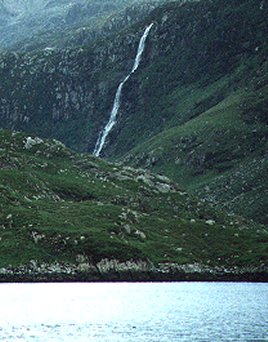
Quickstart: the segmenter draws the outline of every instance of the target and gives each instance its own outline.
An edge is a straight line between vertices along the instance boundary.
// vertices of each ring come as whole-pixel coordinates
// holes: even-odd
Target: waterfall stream
[[[120,106],[121,95],[124,84],[127,82],[130,77],[138,68],[140,64],[142,56],[144,50],[147,37],[153,25],[153,23],[146,27],[146,28],[140,40],[134,64],[131,71],[119,85],[117,89],[116,94],[114,100],[113,107],[111,112],[110,117],[108,122],[104,128],[100,133],[97,141],[95,146],[93,154],[98,157],[100,154],[104,146],[107,137],[110,132],[116,123],[116,120],[117,116]]]

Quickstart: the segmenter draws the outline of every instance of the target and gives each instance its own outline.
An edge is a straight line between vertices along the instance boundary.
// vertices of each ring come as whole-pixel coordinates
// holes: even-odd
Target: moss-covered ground
[[[58,262],[75,263],[82,256],[93,263],[106,259],[124,261],[149,261],[156,265],[160,263],[175,263],[179,265],[200,263],[208,266],[241,267],[260,267],[267,265],[268,233],[264,227],[215,209],[181,190],[177,184],[162,176],[152,174],[142,169],[134,169],[102,161],[90,155],[74,153],[57,141],[39,140],[32,136],[27,145],[27,134],[0,130],[0,267],[14,267],[27,264],[31,262],[48,263]]]

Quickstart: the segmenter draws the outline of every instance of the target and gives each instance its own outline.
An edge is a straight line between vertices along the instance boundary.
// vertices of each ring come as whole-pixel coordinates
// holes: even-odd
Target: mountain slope
[[[89,1],[81,0],[77,1],[67,0],[56,1],[44,0],[33,1],[5,0],[0,1],[0,31],[1,35],[0,42],[0,48],[5,49],[19,51],[30,51],[47,48],[62,48],[79,46],[88,44],[97,39],[109,35],[126,27],[146,16],[162,0],[119,0],[113,1],[93,0]]]
[[[267,100],[268,96],[267,27],[268,6],[266,2],[259,0],[225,1],[217,0],[211,1],[203,0],[195,2],[173,2],[157,8],[144,20],[113,35],[97,41],[86,47],[56,51],[47,50],[25,54],[5,53],[0,55],[0,114],[2,127],[34,132],[42,137],[55,137],[77,150],[92,152],[100,132],[108,121],[117,87],[131,69],[139,40],[147,24],[154,23],[147,40],[140,67],[123,87],[121,105],[116,126],[108,137],[102,156],[165,173],[184,186],[215,204],[267,225]]]
[[[147,167],[157,172],[161,172],[176,180],[186,188],[199,196],[214,204],[219,204],[231,211],[266,224],[268,223],[268,215],[267,208],[268,200],[267,191],[268,187],[267,178],[268,161],[267,157],[267,141],[268,131],[266,127],[256,122],[250,124],[245,122],[241,113],[241,105],[244,101],[242,91],[234,94],[198,117],[180,126],[167,130],[134,149],[125,157],[124,161],[137,166]]]
[[[226,279],[262,279],[261,273],[267,271],[267,252],[268,232],[261,227],[216,210],[181,191],[176,184],[165,177],[151,174],[141,169],[134,169],[105,162],[89,155],[76,154],[57,141],[49,141],[19,133],[0,131],[0,173],[1,177],[0,214],[0,243],[1,247],[0,266],[0,279],[90,279],[109,279],[110,275],[116,279],[137,279],[189,279],[215,279],[219,277]]]
[[[189,2],[182,5],[175,2],[155,10],[148,21],[156,22],[148,41],[147,54],[143,69],[130,80],[125,89],[125,95],[122,104],[122,115],[114,132],[111,136],[111,144],[107,146],[106,156],[115,156],[123,153],[140,142],[164,129],[182,124],[201,114],[218,103],[238,89],[255,91],[258,95],[267,84],[267,62],[266,58],[268,47],[266,36],[267,32],[266,18],[268,13],[267,6],[261,7],[261,1],[254,1],[248,0],[227,2],[217,1],[211,1]],[[132,141],[126,141],[126,136],[130,130],[134,133]],[[137,126],[141,119],[144,124],[141,130]],[[265,112],[261,123],[266,124]]]
[[[164,7],[166,11],[159,11],[159,15],[166,17],[164,32],[169,32],[169,37],[178,40],[167,44],[165,55],[155,57],[148,68],[143,71],[143,75],[127,89],[122,111],[128,114],[120,118],[120,122],[110,138],[111,145],[107,145],[106,154],[111,157],[120,156],[136,145],[122,160],[132,165],[146,167],[157,172],[162,172],[203,198],[239,214],[266,224],[268,223],[267,145],[268,127],[267,102],[268,97],[267,28],[266,22],[267,8],[264,2],[248,1],[226,3],[214,1],[209,7],[210,11],[206,15],[204,11],[208,9],[208,2],[197,3],[195,11],[191,12],[192,4],[186,6],[176,13],[182,17],[174,19],[176,4]],[[175,22],[180,23],[180,33],[175,34]],[[132,132],[132,139],[127,139],[129,130]],[[151,43],[151,56],[156,46]],[[192,18],[185,19],[187,10]],[[145,122],[140,129],[140,121]],[[156,131],[162,132],[155,136]]]
[[[111,142],[107,148],[106,156],[122,155],[137,144],[164,129],[183,123],[205,111],[239,88],[249,87],[258,90],[265,86],[267,65],[266,60],[267,46],[265,21],[268,7],[260,1],[243,0],[242,2],[224,3],[220,1],[205,1],[181,4],[177,2],[163,6],[155,11],[147,21],[155,23],[148,39],[143,64],[137,73],[129,80],[124,89],[121,114],[117,126],[110,138]],[[31,125],[31,116],[35,116],[39,109],[36,101],[41,102],[39,106],[44,107],[43,116],[45,120],[51,121],[51,112],[57,112],[56,116],[61,118],[57,98],[50,98],[49,103],[40,101],[41,93],[37,88],[48,89],[59,97],[69,99],[72,92],[76,98],[82,97],[80,107],[87,107],[81,116],[88,121],[88,126],[96,126],[95,130],[88,134],[89,148],[93,149],[98,136],[98,131],[107,119],[118,83],[129,70],[135,55],[136,45],[146,24],[142,23],[115,36],[110,40],[103,40],[81,52],[79,49],[61,52],[39,53],[18,58],[11,54],[2,57],[2,78],[7,80],[6,84],[2,80],[2,86],[8,94],[1,94],[8,106],[1,105],[1,116],[5,122],[7,116],[10,127],[27,130],[39,129],[38,123]],[[24,109],[23,98],[23,90],[29,83],[35,88],[30,102],[31,108]],[[73,116],[81,115],[81,109],[71,108],[72,104],[68,100],[64,109],[71,121]],[[76,88],[77,77],[85,74],[88,81],[82,95]],[[68,89],[60,89],[59,74],[66,74],[65,83],[69,83]],[[12,88],[18,88],[15,101],[8,97]],[[98,113],[98,117],[86,118],[91,110]],[[126,142],[126,137],[131,129],[133,139]],[[48,73],[53,74],[55,69],[59,72],[52,78]],[[53,135],[65,140],[62,136],[53,131]],[[77,146],[72,145],[84,150],[86,145]],[[141,120],[143,128],[136,127]],[[98,102],[108,101],[105,106]],[[93,98],[88,100],[86,92]],[[38,74],[32,80],[31,74]],[[76,130],[79,134],[80,123]],[[21,117],[16,124],[17,116]],[[13,79],[16,75],[15,84]]]

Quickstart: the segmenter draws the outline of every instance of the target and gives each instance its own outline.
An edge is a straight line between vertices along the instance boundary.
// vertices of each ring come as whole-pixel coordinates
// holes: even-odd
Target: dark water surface
[[[74,341],[137,342],[142,341],[146,342],[201,341],[268,341],[268,284],[252,283],[184,283],[79,283],[45,284],[0,284],[0,341],[62,341]]]

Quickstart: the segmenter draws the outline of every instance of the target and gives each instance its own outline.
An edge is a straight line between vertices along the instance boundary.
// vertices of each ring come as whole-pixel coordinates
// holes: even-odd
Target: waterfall
[[[114,100],[113,107],[111,112],[110,117],[108,122],[104,128],[100,133],[97,141],[95,146],[93,154],[98,157],[100,154],[104,146],[107,137],[110,132],[116,123],[116,119],[120,106],[121,95],[124,84],[127,82],[130,77],[138,68],[140,64],[142,56],[144,50],[147,37],[153,25],[153,23],[146,27],[146,28],[140,40],[134,64],[131,71],[119,85],[117,89],[116,94]]]

